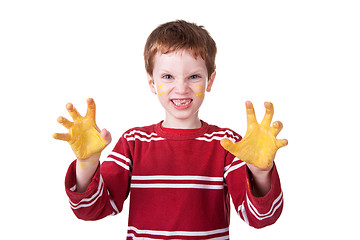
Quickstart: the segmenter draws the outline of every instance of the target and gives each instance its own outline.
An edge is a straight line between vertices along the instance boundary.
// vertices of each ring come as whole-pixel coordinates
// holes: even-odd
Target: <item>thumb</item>
[[[105,128],[101,130],[100,134],[102,138],[106,141],[106,145],[109,145],[111,143],[112,139],[110,132],[109,131],[108,132]]]
[[[276,142],[276,146],[279,148],[283,147],[288,145],[288,140],[284,139],[280,139],[282,140],[277,140]]]
[[[230,151],[232,148],[234,144],[232,141],[226,138],[222,139],[220,141],[221,146],[226,150],[230,152]]]

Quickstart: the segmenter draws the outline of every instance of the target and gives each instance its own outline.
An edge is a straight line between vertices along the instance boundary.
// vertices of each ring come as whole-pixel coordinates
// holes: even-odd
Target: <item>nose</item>
[[[189,87],[188,82],[184,79],[177,79],[175,87],[176,93],[180,94],[184,94],[187,93]]]

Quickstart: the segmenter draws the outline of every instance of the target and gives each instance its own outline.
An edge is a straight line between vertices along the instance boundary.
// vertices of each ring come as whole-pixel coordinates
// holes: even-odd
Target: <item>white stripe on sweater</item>
[[[134,130],[126,134],[124,134],[124,138],[128,141],[134,141],[137,139],[141,141],[150,142],[150,141],[154,141],[165,140],[165,138],[158,137],[158,135],[154,132],[153,132],[150,134],[148,134],[144,132],[138,130]]]
[[[131,160],[123,155],[113,151],[113,152],[110,153],[110,155],[112,155],[121,159],[125,161],[131,165],[132,161],[131,163]]]
[[[247,217],[246,210],[244,206],[244,200],[243,202],[238,208],[238,213],[242,215],[243,220],[248,224],[249,224],[249,221]]]
[[[212,181],[223,182],[223,178],[221,177],[212,177],[204,176],[186,175],[150,175],[148,176],[132,176],[132,179],[135,180],[189,180],[208,181]]]
[[[240,161],[240,159],[236,157],[234,157],[233,161],[228,165],[224,168],[224,172],[226,172],[231,166],[234,162]]]
[[[143,138],[137,135],[132,136],[134,137],[127,137],[126,140],[129,141],[135,141],[137,139],[141,141],[146,142],[156,141],[165,140],[165,138],[158,137],[154,137],[147,139],[149,138]]]
[[[92,205],[102,196],[104,188],[104,185],[103,180],[101,174],[100,177],[98,188],[96,192],[90,197],[88,198],[84,198],[80,201],[78,203],[74,203],[69,200],[70,204],[72,209],[76,209],[84,207],[87,207]]]
[[[223,177],[195,176],[197,175],[154,175],[142,176],[136,175],[132,177],[131,188],[182,188],[187,189],[191,188],[196,189],[223,189],[224,185]],[[192,181],[187,183],[181,182],[178,181]],[[206,183],[199,183],[200,180]],[[147,181],[157,181],[155,182],[149,182]]]
[[[131,186],[131,188],[174,188],[190,189],[188,188],[197,189],[223,189],[224,186],[222,185],[216,185],[198,184],[176,184],[158,183],[150,183],[140,184],[132,183]]]
[[[130,136],[135,134],[136,133],[141,135],[145,135],[144,136],[149,138],[153,136],[159,136],[154,132],[153,132],[150,134],[148,134],[144,132],[137,130],[132,130],[132,131],[126,134],[124,134],[124,138],[126,138]]]
[[[212,142],[214,140],[220,140],[226,138],[230,140],[235,143],[236,141],[240,139],[238,136],[237,136],[232,132],[228,130],[224,130],[226,131],[221,131],[210,133],[206,133],[202,136],[194,139],[199,140],[200,140],[208,142]],[[213,136],[215,135],[222,135],[220,136]],[[229,136],[225,135],[227,134],[231,136]]]
[[[149,230],[142,230],[135,228],[137,227],[129,226],[128,229],[128,231],[133,231],[137,234],[157,235],[160,236],[186,236],[191,237],[204,236],[208,236],[216,234],[227,233],[228,233],[229,229],[229,228],[218,229],[214,230],[206,231],[169,231]]]
[[[224,136],[213,136],[212,138],[200,137],[194,139],[199,140],[200,140],[208,142],[212,142],[213,140],[217,140],[219,141],[225,138],[231,140],[232,142],[236,142],[236,139],[230,137]]]
[[[246,162],[242,162],[238,164],[230,167],[225,173],[224,176],[225,179],[229,173],[237,169],[238,169],[246,164]]]
[[[282,197],[283,193],[281,192],[279,196],[274,200],[270,209],[268,212],[263,214],[259,213],[259,212],[251,202],[248,197],[248,195],[246,195],[247,203],[249,209],[252,214],[253,215],[259,220],[261,220],[272,217],[276,211],[282,204],[283,202]]]
[[[208,134],[210,133],[205,133],[204,136],[208,137],[212,137],[213,135],[218,134],[225,135],[227,133],[237,139],[239,139],[239,137],[237,136],[232,132],[228,130],[223,131],[215,132]]]
[[[125,169],[129,171],[130,170],[129,166],[121,162],[116,159],[109,157],[108,156],[107,160],[103,161],[106,162],[113,162]]]
[[[118,153],[114,152],[112,152],[104,162],[113,162],[117,164],[127,170],[130,170],[130,168],[132,165],[132,161],[128,158]],[[125,161],[127,163],[124,163],[113,157],[110,155],[112,155],[121,159]]]
[[[154,238],[142,237],[137,237],[132,233],[128,233],[127,236],[132,238],[134,240],[159,240],[158,238]],[[207,238],[203,240],[227,240],[229,239],[229,235],[224,236],[221,237]],[[175,240],[179,240],[181,239],[177,239]]]

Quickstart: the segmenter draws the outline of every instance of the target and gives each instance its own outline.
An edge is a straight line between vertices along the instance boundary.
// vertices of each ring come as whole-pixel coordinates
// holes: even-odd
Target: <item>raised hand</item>
[[[273,104],[269,102],[265,102],[266,113],[260,125],[258,124],[253,106],[251,102],[247,100],[246,104],[247,118],[247,131],[244,137],[240,142],[234,143],[228,139],[222,139],[220,142],[223,147],[241,160],[263,170],[267,170],[272,168],[274,158],[278,149],[287,145],[288,141],[286,139],[278,140],[276,138],[283,126],[280,121],[275,122],[270,126],[274,112]]]
[[[85,160],[97,155],[100,156],[101,152],[111,140],[111,139],[106,140],[101,136],[100,131],[96,124],[95,117],[96,111],[96,107],[95,103],[93,99],[89,98],[87,101],[88,106],[86,116],[83,118],[73,106],[72,104],[67,104],[66,107],[72,118],[74,122],[72,122],[63,117],[59,117],[57,121],[69,130],[69,133],[57,133],[53,134],[53,138],[60,140],[67,141],[70,145],[78,160]],[[111,138],[108,132],[104,134],[108,134],[108,138]]]

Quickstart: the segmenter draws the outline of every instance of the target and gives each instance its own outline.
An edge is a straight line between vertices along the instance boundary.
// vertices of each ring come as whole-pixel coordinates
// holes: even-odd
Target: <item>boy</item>
[[[119,213],[122,209],[123,203],[130,192],[130,203],[129,222],[127,239],[229,239],[229,193],[232,197],[233,202],[240,217],[251,226],[259,228],[272,224],[278,219],[282,210],[282,193],[279,179],[273,160],[277,149],[287,144],[286,140],[275,140],[282,127],[281,122],[276,122],[270,127],[273,111],[272,103],[265,103],[266,114],[262,123],[257,124],[253,107],[250,102],[246,102],[248,125],[248,130],[242,142],[240,136],[232,130],[211,125],[199,119],[198,111],[204,99],[205,91],[210,91],[216,75],[215,66],[216,44],[204,28],[184,21],[174,21],[159,26],[150,35],[145,46],[144,56],[149,85],[152,92],[157,96],[166,113],[164,121],[150,126],[133,128],[124,133],[107,159],[100,166],[99,159],[101,152],[111,141],[110,133],[104,129],[100,132],[95,122],[95,102],[88,98],[88,110],[85,117],[81,117],[71,103],[66,106],[75,122],[71,122],[61,117],[57,120],[69,129],[69,134],[54,134],[55,138],[69,142],[77,158],[70,166],[66,176],[65,184],[71,207],[78,218],[86,220],[95,220]]]

